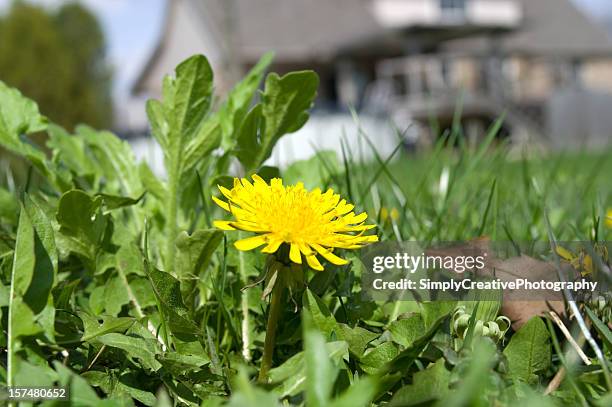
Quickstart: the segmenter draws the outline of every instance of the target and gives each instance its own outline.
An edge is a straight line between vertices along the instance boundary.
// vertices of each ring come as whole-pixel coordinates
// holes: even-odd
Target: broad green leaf
[[[0,145],[8,150],[29,160],[34,166],[38,170],[45,176],[49,178],[53,178],[53,174],[48,167],[45,154],[26,139],[22,138],[23,135],[44,131],[47,126],[47,119],[39,113],[37,104],[33,101],[25,97],[17,90],[9,87],[0,80]]]
[[[338,323],[336,332],[339,339],[346,341],[348,344],[350,352],[358,359],[362,357],[369,343],[378,337],[379,335],[358,326],[352,328],[345,324]]]
[[[54,124],[50,124],[48,130],[49,138],[46,144],[52,150],[53,156],[53,160],[58,166],[62,166],[66,168],[70,171],[80,176],[95,174],[99,170],[94,164],[96,163],[87,155],[84,138],[82,137],[70,135],[66,130]]]
[[[181,334],[195,334],[199,332],[199,329],[193,321],[186,306],[183,301],[180,289],[180,282],[168,273],[160,271],[153,267],[145,267],[150,282],[162,313],[162,318],[165,318],[171,332]]]
[[[1,285],[0,283],[0,307],[8,307],[9,305],[10,291],[10,285]]]
[[[180,137],[174,139],[170,137],[169,144],[178,142],[179,138],[186,140],[190,139],[194,135],[209,111],[212,99],[213,85],[213,72],[207,59],[202,55],[196,55],[179,64],[176,69],[176,77],[173,84],[174,90],[174,94],[172,100],[172,108],[169,120],[172,126],[169,131],[173,131],[180,132]]]
[[[86,380],[62,364],[58,361],[54,361],[53,365],[59,377],[59,384],[63,387],[68,388],[69,398],[71,405],[97,405],[100,401],[96,393],[87,382]]]
[[[94,260],[96,255],[99,250],[110,220],[108,216],[103,214],[101,208],[102,202],[102,198],[91,198],[86,192],[79,190],[70,190],[63,194],[59,202],[57,216],[57,220],[60,225],[60,232],[67,239],[66,243],[70,250]]]
[[[104,194],[96,194],[96,197],[100,197],[103,201],[105,206],[108,210],[111,210],[138,204],[142,199],[144,197],[144,193],[138,197],[134,198],[114,195]]]
[[[135,320],[132,318],[123,317],[119,318],[108,316],[103,317],[103,322],[99,323],[98,318],[82,312],[77,313],[83,322],[84,330],[83,336],[80,340],[85,342],[93,340],[99,336],[111,333],[123,333],[135,324]]]
[[[202,353],[197,355],[189,354],[184,354],[176,352],[168,352],[158,356],[158,360],[164,367],[168,371],[177,376],[181,376],[190,373],[194,373],[201,369],[204,366],[209,364],[210,360],[206,354]]]
[[[390,407],[395,406],[400,407],[418,405],[440,399],[447,395],[451,374],[445,367],[444,359],[440,359],[426,369],[415,373],[412,380],[412,384],[407,385],[398,390],[394,395],[389,405]]]
[[[141,195],[143,191],[142,183],[139,177],[138,167],[132,150],[129,144],[108,131],[98,131],[86,126],[78,126],[76,130],[78,136],[82,137],[86,144],[91,150],[97,161],[96,169],[103,170],[107,182],[114,181],[117,183],[117,187],[103,192],[123,195],[131,197],[137,197]]]
[[[17,354],[22,348],[21,337],[36,335],[44,329],[49,339],[53,340],[53,309],[46,306],[51,302],[49,294],[53,285],[55,273],[52,257],[58,258],[54,252],[53,233],[49,231],[46,219],[37,206],[26,197],[26,206],[22,206],[19,221],[11,275],[11,285],[9,297],[7,351],[8,355],[7,384],[11,385],[16,382],[17,376],[21,374]],[[47,253],[45,246],[49,247],[52,254]],[[34,222],[30,217],[31,212]]]
[[[268,377],[273,384],[278,384],[273,390],[281,397],[292,396],[297,394],[304,390],[306,379],[305,359],[304,352],[299,352],[281,365],[270,370]],[[330,360],[338,366],[342,360],[348,360],[348,344],[344,341],[336,341],[334,342],[329,342],[325,344],[325,350],[328,355]]]
[[[454,301],[433,301],[429,302],[424,302],[421,304],[423,321],[426,329],[429,329],[438,322],[439,322],[440,318],[443,318],[451,314],[455,308],[457,303]]]
[[[14,345],[13,349],[19,349],[20,345],[15,341],[19,338],[27,336],[33,336],[42,332],[42,328],[36,323],[36,316],[28,306],[20,297],[13,299],[9,307],[9,319],[10,317],[9,326],[10,328],[9,337]],[[9,343],[9,349],[10,347],[10,341]]]
[[[249,380],[244,370],[245,369],[240,369],[234,380],[234,388],[235,388],[229,401],[226,405],[228,407],[243,407],[247,406],[252,407],[277,407],[281,405],[278,400],[278,396],[273,393],[269,393],[253,385]]]
[[[154,196],[159,200],[163,201],[166,197],[166,187],[163,182],[156,177],[146,162],[142,161],[139,166],[139,172],[141,180],[147,192]]]
[[[260,85],[266,70],[269,66],[273,59],[273,53],[268,53],[261,57],[259,61],[249,72],[230,92],[225,103],[218,110],[219,121],[221,126],[223,138],[222,145],[224,150],[231,150],[236,143],[235,132],[244,118],[256,92]]]
[[[175,242],[179,229],[179,200],[185,185],[191,185],[189,177],[195,177],[193,168],[220,143],[220,132],[216,130],[219,126],[214,117],[207,120],[212,98],[213,82],[213,74],[207,59],[202,55],[196,55],[184,61],[175,69],[175,77],[166,76],[163,85],[163,98],[161,102],[149,101],[147,109],[155,137],[159,141],[164,153],[164,161],[168,177],[166,194],[163,200],[165,208],[165,228],[166,246],[164,256],[165,269],[171,271],[175,268],[176,247]]]
[[[322,300],[308,289],[304,293],[303,303],[307,313],[312,320],[313,326],[323,333],[328,340],[332,336],[332,332],[336,331],[337,325],[336,320]]]
[[[188,180],[194,175],[193,170],[197,168],[213,151],[219,147],[221,140],[221,130],[217,117],[210,117],[199,129],[194,138],[187,143],[184,148],[184,152],[181,158],[181,171],[183,179]]]
[[[101,372],[103,371],[87,371],[81,375],[93,386],[98,387],[109,396],[106,400],[120,400],[122,405],[133,405],[132,397],[147,406],[154,406],[156,401],[154,393],[143,390],[137,387],[138,385],[142,386],[142,383],[135,383],[135,379],[132,374],[128,372],[122,373],[117,373],[114,371]]]
[[[210,107],[212,95],[213,74],[207,59],[202,55],[196,55],[182,62],[176,69],[174,78],[168,76],[164,80],[163,101],[149,100],[147,104],[147,112],[154,136],[164,151],[166,168],[170,172],[180,165],[187,142],[192,139],[201,127]]]
[[[378,381],[374,378],[370,376],[363,376],[354,381],[349,388],[345,390],[342,394],[330,402],[327,406],[332,407],[368,407],[376,395],[378,390]]]
[[[181,284],[181,290],[183,297],[187,304],[191,304],[196,293],[198,279],[201,271],[207,267],[212,255],[222,240],[223,235],[221,231],[213,229],[196,230],[191,236],[187,232],[183,232],[177,237],[176,244],[177,248],[176,273]]]
[[[19,219],[14,255],[13,266],[11,281],[11,298],[22,298],[32,281],[36,262],[35,255],[35,244],[34,229],[31,220],[24,208],[22,207]]]
[[[18,219],[19,209],[19,203],[15,196],[12,193],[1,187],[0,188],[0,220],[7,221],[7,224],[16,224]]]
[[[80,283],[82,281],[78,279],[71,281],[65,280],[61,282],[54,287],[52,291],[53,299],[53,303],[56,309],[70,310],[70,302],[73,295]]]
[[[27,360],[24,360],[18,356],[14,358],[15,371],[14,381],[7,385],[22,386],[39,386],[43,387],[48,386],[52,386],[57,379],[57,373],[47,365],[39,365]]]
[[[27,290],[23,295],[24,300],[32,309],[33,313],[39,313],[47,304],[50,293],[54,283],[58,265],[58,255],[55,240],[54,231],[50,221],[36,202],[26,195],[24,202],[24,210],[32,225],[34,234],[34,253],[33,253],[35,264],[32,271],[31,282]]]
[[[153,371],[156,371],[162,366],[156,359],[155,355],[159,353],[156,341],[133,336],[129,336],[117,333],[110,333],[98,336],[94,339],[102,344],[123,350],[131,357],[136,358],[142,365],[144,367]]]
[[[407,318],[394,321],[390,324],[388,329],[392,336],[393,341],[405,347],[411,346],[415,340],[422,336],[425,328],[421,314],[413,314]]]
[[[488,338],[476,337],[474,339],[476,343],[474,347],[477,351],[472,353],[470,361],[465,372],[462,372],[460,385],[456,386],[451,391],[447,392],[444,398],[438,402],[438,405],[448,407],[479,406],[487,406],[491,404],[490,394],[498,391],[496,381],[492,380],[494,375],[492,368],[496,360],[497,349],[495,343]]]
[[[544,372],[550,367],[552,354],[551,351],[550,335],[545,324],[540,317],[533,317],[517,332],[513,335],[503,353],[508,360],[509,370],[510,377],[529,383],[535,383],[538,379],[538,374]]]
[[[337,367],[332,364],[326,349],[324,337],[313,327],[308,314],[304,311],[302,320],[304,328],[304,338],[306,374],[306,401],[309,406],[319,406],[324,407],[328,405],[334,383],[338,372]]]
[[[392,361],[398,354],[398,347],[392,342],[385,342],[371,349],[360,359],[360,366],[367,374],[377,374],[383,372],[386,365]]]
[[[261,96],[261,102],[247,114],[239,130],[238,143],[236,147],[236,155],[242,164],[249,170],[256,169],[270,157],[273,147],[282,136],[297,131],[305,124],[309,117],[307,111],[311,106],[317,91],[319,81],[317,75],[311,71],[303,71],[299,72],[293,72],[281,77],[274,73],[267,76],[264,90]]]
[[[105,285],[104,296],[104,308],[109,315],[116,316],[121,312],[122,307],[130,302],[130,297],[127,285],[118,275],[108,280]]]
[[[177,248],[176,273],[179,279],[187,278],[192,279],[198,276],[200,271],[207,266],[212,255],[220,243],[223,236],[222,232],[216,229],[202,229],[194,231],[190,236],[187,232],[183,232],[177,237],[176,244]]]
[[[43,131],[47,128],[47,119],[39,113],[38,105],[33,101],[25,97],[16,89],[8,87],[4,82],[0,81],[0,117],[0,133],[2,138],[7,137],[17,138],[22,134],[28,134]]]
[[[448,305],[442,305],[441,309],[437,307],[432,308],[435,310],[429,315],[432,319],[434,315],[438,318],[431,321],[429,326],[426,325],[426,329],[424,329],[422,334],[416,339],[412,340],[410,344],[395,357],[391,362],[387,364],[383,370],[384,371],[394,372],[407,370],[414,362],[429,343],[438,331],[439,327],[446,318],[448,318]]]

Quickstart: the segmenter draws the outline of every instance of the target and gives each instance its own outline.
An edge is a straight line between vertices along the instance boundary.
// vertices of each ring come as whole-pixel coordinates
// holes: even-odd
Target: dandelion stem
[[[283,292],[284,284],[283,286],[282,278],[278,278],[272,291],[268,316],[263,354],[258,378],[259,382],[265,383],[267,380],[267,376],[272,364],[272,359],[274,350],[277,325],[280,314],[281,306],[281,299]]]

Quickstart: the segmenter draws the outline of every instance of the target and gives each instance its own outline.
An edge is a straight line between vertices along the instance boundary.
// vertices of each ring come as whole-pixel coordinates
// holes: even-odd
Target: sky
[[[110,62],[114,66],[116,75],[115,94],[118,98],[124,96],[129,92],[130,85],[138,75],[149,56],[152,52],[161,34],[167,0],[78,0],[87,6],[99,16],[106,34],[109,47],[108,51]],[[612,0],[571,0],[595,16],[612,18]],[[32,3],[53,7],[71,0],[28,0]],[[0,0],[0,12],[8,6],[12,0]]]

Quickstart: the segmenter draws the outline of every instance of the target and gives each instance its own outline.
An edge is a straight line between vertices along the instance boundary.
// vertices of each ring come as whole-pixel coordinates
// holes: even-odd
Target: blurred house
[[[410,142],[431,141],[438,133],[429,130],[447,128],[456,112],[460,112],[468,138],[482,137],[487,126],[503,113],[506,118],[505,133],[518,142],[535,135],[554,144],[599,144],[609,141],[612,114],[612,45],[604,30],[575,8],[568,0],[168,0],[165,26],[158,45],[133,87],[134,98],[160,97],[162,76],[171,72],[179,61],[195,53],[205,53],[215,70],[217,91],[223,93],[265,52],[273,50],[276,55],[273,69],[281,73],[298,69],[315,69],[322,79],[313,120],[320,123],[309,127],[322,129],[321,122],[345,128],[352,122],[346,106],[356,108],[375,133],[370,134],[384,153],[392,150],[398,137],[384,119],[391,117],[400,129],[414,123],[409,134]],[[285,161],[308,155],[313,147],[339,149],[339,135],[308,133],[308,124],[301,134],[283,140],[280,150],[293,150],[292,156],[279,158]],[[133,115],[128,108],[122,125],[125,133],[142,133],[147,128],[143,116]]]

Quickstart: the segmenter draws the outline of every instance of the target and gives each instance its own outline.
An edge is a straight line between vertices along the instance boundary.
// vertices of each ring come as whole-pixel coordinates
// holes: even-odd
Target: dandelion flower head
[[[366,231],[375,227],[364,223],[367,217],[366,213],[355,214],[353,205],[348,203],[331,189],[323,193],[319,188],[308,191],[301,182],[290,186],[285,186],[280,178],[273,178],[269,184],[257,175],[252,175],[253,183],[245,178],[234,178],[234,185],[231,190],[221,186],[218,187],[227,201],[212,197],[216,204],[233,215],[234,219],[227,221],[215,221],[214,225],[221,230],[241,230],[256,233],[254,236],[237,241],[235,245],[238,250],[248,251],[263,246],[262,253],[275,253],[284,242],[289,248],[289,258],[293,263],[302,264],[302,258],[313,270],[324,270],[316,255],[318,255],[338,266],[349,262],[333,253],[333,249],[358,249],[370,243],[378,241],[377,235],[365,235]]]

